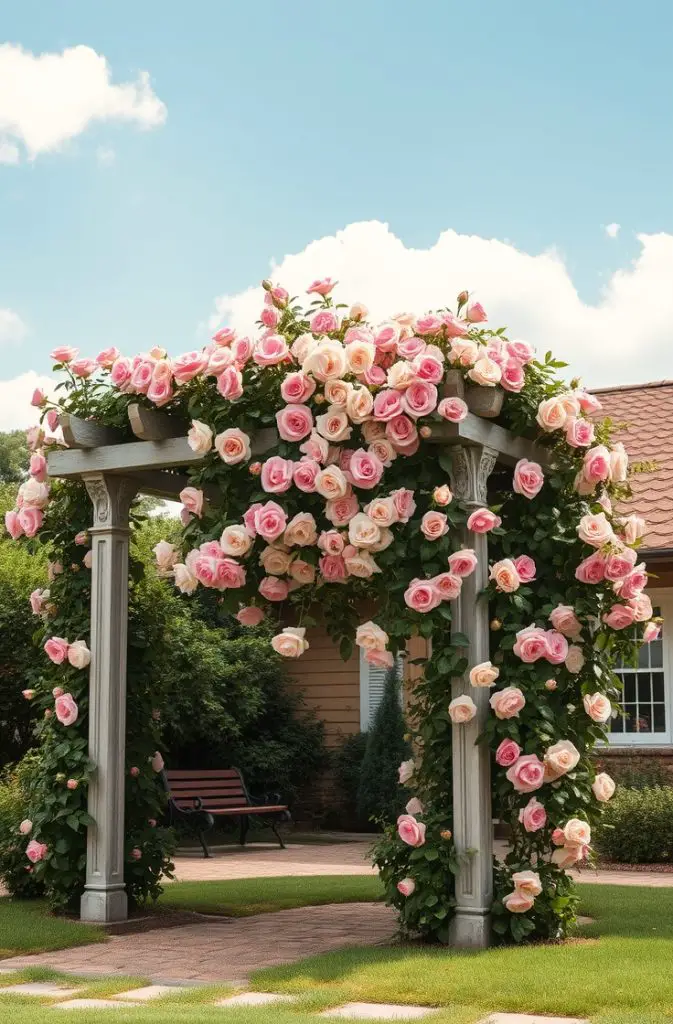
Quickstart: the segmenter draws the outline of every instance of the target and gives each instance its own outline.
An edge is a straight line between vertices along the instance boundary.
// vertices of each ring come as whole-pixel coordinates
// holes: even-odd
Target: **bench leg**
[[[204,858],[210,858],[211,856],[206,842],[205,835],[203,831],[199,830],[198,835],[203,851]]]
[[[240,831],[239,842],[242,847],[245,846],[247,833],[249,828],[249,820],[247,815],[242,815],[240,819]]]
[[[284,843],[282,837],[279,832],[274,821],[270,821],[270,826],[274,834],[278,840],[281,848],[284,849],[286,848]]]

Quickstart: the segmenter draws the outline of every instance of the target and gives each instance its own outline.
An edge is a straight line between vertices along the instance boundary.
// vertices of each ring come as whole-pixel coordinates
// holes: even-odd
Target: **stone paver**
[[[44,997],[65,997],[73,995],[79,990],[76,988],[66,988],[50,982],[29,982],[0,988],[0,995],[6,994],[27,996]]]
[[[92,972],[111,974],[141,975],[155,981],[190,980],[243,982],[251,971],[290,962],[346,946],[382,944],[392,940],[396,932],[395,912],[382,904],[354,903],[293,909],[241,919],[218,919],[185,926],[111,937],[107,943],[83,946],[70,949],[13,958],[5,961],[6,966],[16,968],[44,966],[69,973]]]
[[[219,1001],[215,1005],[219,1007],[232,1008],[243,1006],[263,1006],[280,1002],[294,1002],[296,997],[284,994],[256,992],[243,992]]]
[[[113,998],[115,999],[142,1002],[151,1001],[158,998],[183,992],[188,991],[187,986],[174,986],[155,984],[117,994]]]
[[[590,1024],[586,1019],[540,1015],[538,1014],[505,1013],[497,1012],[489,1016],[478,1024]]]
[[[90,1009],[106,1009],[138,1007],[143,1005],[140,1003],[135,1003],[125,1002],[115,999],[83,998],[81,999],[73,999],[54,1004],[54,1008],[67,1010]]]
[[[405,1006],[394,1004],[378,1004],[358,1002],[352,1002],[339,1007],[323,1011],[320,1015],[322,1017],[358,1019],[391,1020],[407,1020],[424,1018],[439,1011],[433,1008],[416,1006]]]
[[[181,853],[175,860],[176,868],[176,880],[215,880],[255,877],[274,877],[290,875],[309,876],[331,874],[340,875],[375,874],[376,870],[366,858],[372,845],[370,841],[322,844],[291,844],[284,850],[273,844],[258,844],[241,849],[239,846],[219,848],[212,858],[204,858],[200,852]]]

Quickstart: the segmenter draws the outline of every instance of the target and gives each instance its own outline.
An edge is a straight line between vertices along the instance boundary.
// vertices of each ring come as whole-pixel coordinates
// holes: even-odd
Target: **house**
[[[660,639],[642,648],[638,668],[616,668],[623,682],[623,716],[613,719],[610,739],[611,749],[606,752],[605,761],[643,761],[654,758],[673,772],[673,629],[665,623],[673,623],[673,380],[594,390],[603,405],[602,415],[612,418],[615,439],[623,442],[629,454],[632,469],[644,468],[644,472],[636,472],[631,479],[633,497],[624,507],[624,511],[634,512],[646,519],[647,531],[640,550],[652,578],[647,591],[657,614],[664,618],[664,628]]]

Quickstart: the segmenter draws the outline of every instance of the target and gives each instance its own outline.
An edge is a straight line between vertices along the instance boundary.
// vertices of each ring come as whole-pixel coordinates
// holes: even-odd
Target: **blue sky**
[[[597,303],[612,274],[643,254],[636,234],[673,233],[673,134],[671,129],[673,10],[664,2],[487,2],[341,0],[339,4],[165,0],[92,5],[88,0],[26,1],[4,7],[0,39],[38,54],[84,44],[107,58],[114,83],[134,81],[142,69],[168,112],[165,123],[142,131],[133,123],[96,122],[55,150],[0,167],[0,309],[15,310],[28,328],[24,341],[3,345],[3,377],[48,368],[47,353],[54,344],[71,343],[90,353],[112,343],[129,352],[160,342],[176,353],[201,341],[217,295],[236,295],[267,274],[269,264],[357,221],[383,221],[407,247],[430,248],[443,230],[504,241],[531,256],[556,249],[584,307]],[[614,239],[603,228],[613,221],[622,226]]]

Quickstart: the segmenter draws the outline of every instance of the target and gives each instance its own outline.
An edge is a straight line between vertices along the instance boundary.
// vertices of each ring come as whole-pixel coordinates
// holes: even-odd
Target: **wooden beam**
[[[50,476],[59,477],[75,477],[84,473],[100,471],[116,473],[125,473],[143,470],[153,470],[198,464],[205,459],[203,455],[193,452],[188,443],[186,436],[162,441],[142,441],[108,445],[87,450],[70,450],[50,452],[48,456],[48,471]]]
[[[521,459],[538,462],[542,466],[549,465],[551,460],[547,450],[531,441],[516,435],[496,424],[469,412],[467,417],[460,423],[451,423],[445,420],[431,425],[432,434],[428,439],[430,443],[446,445],[461,444],[485,446],[498,452],[498,461],[512,466]]]
[[[190,479],[184,474],[158,470],[145,470],[125,474],[137,484],[138,492],[170,500],[178,500],[180,492],[186,487],[191,485]],[[219,489],[212,485],[204,484],[200,487],[209,503],[216,503],[221,496]]]
[[[134,434],[141,441],[157,441],[170,438],[187,436],[188,426],[178,419],[160,411],[146,408],[136,403],[130,404],[127,411],[130,424]]]
[[[124,441],[124,434],[121,430],[108,427],[94,420],[85,420],[67,413],[61,413],[59,417],[59,424],[62,428],[64,439],[70,449],[91,449],[107,445],[114,445]]]

